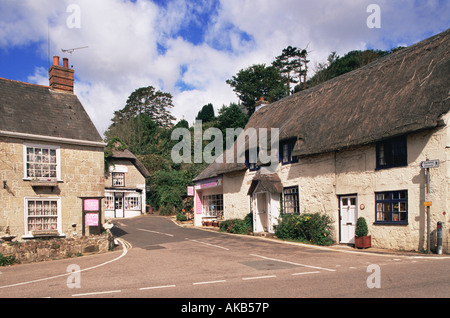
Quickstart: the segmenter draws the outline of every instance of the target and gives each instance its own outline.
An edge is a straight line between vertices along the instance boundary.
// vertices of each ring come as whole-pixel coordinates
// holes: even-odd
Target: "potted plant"
[[[371,247],[371,237],[368,233],[368,227],[366,221],[363,217],[359,217],[356,224],[355,235],[355,248],[367,248]]]

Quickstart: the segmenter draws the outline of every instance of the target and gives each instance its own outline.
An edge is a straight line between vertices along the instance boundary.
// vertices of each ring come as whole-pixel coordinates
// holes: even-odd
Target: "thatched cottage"
[[[0,78],[0,229],[0,237],[7,229],[17,240],[40,237],[63,237],[77,233],[81,234],[82,226],[86,224],[86,234],[96,233],[100,227],[90,228],[84,219],[84,212],[102,209],[99,203],[104,194],[104,144],[101,137],[76,95],[73,94],[74,70],[69,68],[67,59],[63,59],[63,66],[59,65],[59,57],[54,57],[54,63],[49,70],[50,86],[36,85]],[[97,225],[101,226],[101,211],[96,215],[92,214]],[[83,198],[96,198],[88,202],[83,208]]]
[[[257,164],[213,163],[195,179],[195,224],[200,226],[203,219],[221,216],[225,219],[241,217],[253,212],[254,232],[273,232],[281,212],[286,213],[327,213],[334,221],[334,242],[350,244],[354,242],[355,223],[358,217],[364,217],[369,225],[373,246],[409,250],[421,250],[427,247],[427,208],[424,204],[430,205],[430,224],[432,245],[436,242],[436,223],[442,221],[444,253],[449,251],[450,166],[448,162],[450,142],[449,118],[450,98],[450,29],[442,33],[396,52],[354,71],[260,108],[252,115],[245,129],[279,128],[279,162],[274,173],[263,174]],[[425,170],[420,163],[430,159],[439,160],[439,166],[430,169],[430,187],[427,195]]]

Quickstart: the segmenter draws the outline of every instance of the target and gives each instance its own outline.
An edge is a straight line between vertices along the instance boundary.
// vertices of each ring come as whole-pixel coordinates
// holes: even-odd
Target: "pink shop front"
[[[222,177],[213,178],[199,181],[194,184],[194,226],[202,226],[202,222],[218,220],[219,221],[223,219],[223,192]]]

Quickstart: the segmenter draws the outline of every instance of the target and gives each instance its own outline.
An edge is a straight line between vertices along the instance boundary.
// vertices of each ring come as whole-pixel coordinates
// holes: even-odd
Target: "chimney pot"
[[[68,68],[69,68],[68,63],[68,58],[63,58],[63,67]]]
[[[59,66],[59,56],[54,56],[53,59],[53,65]]]

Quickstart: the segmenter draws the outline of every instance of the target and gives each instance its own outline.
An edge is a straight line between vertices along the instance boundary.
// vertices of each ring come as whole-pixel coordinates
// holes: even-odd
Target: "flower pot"
[[[371,237],[370,235],[368,236],[355,236],[355,248],[363,249],[372,247],[371,246]]]
[[[205,224],[205,226],[211,226],[212,224],[212,222],[210,221],[206,221]]]

